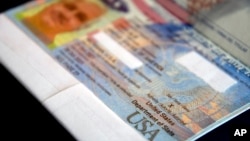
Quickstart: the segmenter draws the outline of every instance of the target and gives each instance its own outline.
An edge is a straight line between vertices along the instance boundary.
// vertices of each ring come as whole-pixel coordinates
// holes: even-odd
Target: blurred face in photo
[[[38,30],[35,32],[39,32],[43,33],[48,40],[53,40],[55,35],[62,32],[72,31],[77,29],[84,25],[86,23],[90,21],[99,17],[105,13],[105,10],[101,7],[95,3],[87,1],[88,0],[64,0],[53,4],[43,9],[42,11],[35,15],[24,20],[28,24],[28,26],[31,26],[33,30]]]

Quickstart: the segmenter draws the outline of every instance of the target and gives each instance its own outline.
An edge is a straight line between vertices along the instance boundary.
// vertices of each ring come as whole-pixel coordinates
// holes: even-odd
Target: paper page
[[[17,77],[20,82],[52,113],[58,120],[61,123],[79,140],[105,140],[109,141],[126,140],[136,140],[141,141],[145,140],[141,135],[136,132],[133,128],[127,125],[120,119],[109,109],[95,97],[93,93],[90,91],[60,65],[26,35],[12,23],[4,15],[0,15],[0,30],[5,32],[0,32],[0,59],[2,64]],[[13,40],[13,33],[15,36],[15,40]],[[12,34],[3,34],[7,32]]]
[[[87,140],[96,141],[100,140],[105,141],[129,140],[142,141],[146,141],[146,139],[135,130],[123,121],[103,103],[87,88],[83,84],[78,84],[66,90],[61,92],[49,99],[44,102],[44,105],[48,107],[48,108],[57,118],[74,136],[78,140]]]
[[[211,40],[220,46],[226,51],[245,64],[249,67],[250,65],[250,32],[249,34],[250,28],[250,0],[227,0],[222,4],[215,7],[209,11],[203,13],[197,16],[198,20],[195,21],[195,28],[204,35]]]
[[[42,49],[22,31],[8,19],[5,15],[1,14],[0,17],[0,42],[1,46],[0,50],[1,63],[5,66],[24,84],[27,89],[31,91],[38,100],[43,101],[61,91],[79,83],[80,82],[70,74]]]

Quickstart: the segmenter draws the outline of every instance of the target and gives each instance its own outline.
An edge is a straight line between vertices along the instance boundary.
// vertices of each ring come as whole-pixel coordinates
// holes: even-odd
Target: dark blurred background
[[[5,139],[5,135],[8,140],[16,139],[21,140],[75,140],[73,136],[42,106],[27,90],[4,66],[0,65],[1,83],[1,101],[3,112],[1,112],[2,122],[1,126],[2,130],[2,139]],[[233,134],[236,128],[248,128],[248,137],[250,133],[250,109],[248,111],[240,115],[219,127],[204,136],[199,139],[200,141],[207,140],[209,141],[214,140],[218,141],[237,140],[243,140],[243,138],[232,138]],[[24,3],[29,0],[7,0],[0,2],[0,12],[3,12],[9,9]]]

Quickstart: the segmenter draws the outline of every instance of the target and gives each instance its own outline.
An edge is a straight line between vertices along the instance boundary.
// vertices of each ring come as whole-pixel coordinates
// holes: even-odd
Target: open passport
[[[169,141],[174,140],[195,140],[229,120],[250,108],[250,4],[249,0],[208,0],[204,1],[190,0],[49,0],[35,0],[6,11],[0,15],[0,61],[64,126],[77,140],[100,140],[104,141],[129,140]]]

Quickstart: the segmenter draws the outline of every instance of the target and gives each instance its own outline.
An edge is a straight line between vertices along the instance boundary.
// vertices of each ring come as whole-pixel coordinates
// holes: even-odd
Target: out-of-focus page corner
[[[114,141],[118,140],[125,141],[130,140],[145,141],[147,140],[135,130],[127,124],[121,119],[102,102],[85,86],[81,84],[78,84],[66,90],[61,92],[54,96],[49,99],[45,100],[43,104],[47,107],[52,114],[72,133],[77,140],[91,140],[96,141],[100,140],[107,141]]]
[[[43,101],[48,98],[60,91],[79,83],[74,77],[61,66],[43,50],[33,41],[29,38],[4,15],[6,14],[0,14],[0,31],[1,29],[0,38],[0,60],[2,65],[9,71],[30,91],[39,101]]]

